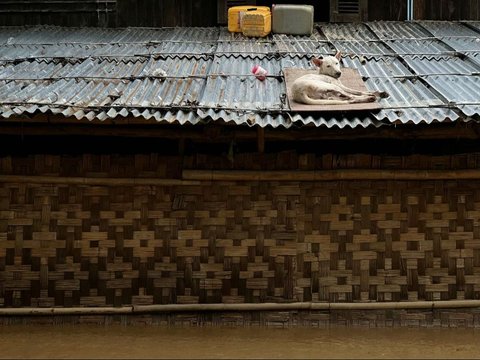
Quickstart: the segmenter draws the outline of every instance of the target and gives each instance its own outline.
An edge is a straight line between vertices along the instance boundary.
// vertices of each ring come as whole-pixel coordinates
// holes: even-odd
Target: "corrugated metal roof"
[[[282,59],[268,58],[264,57],[253,60],[235,57],[228,57],[220,55],[216,55],[209,63],[209,68],[208,73],[212,76],[220,75],[233,76],[243,76],[239,81],[244,81],[245,76],[251,78],[252,74],[251,70],[254,65],[259,65],[267,70],[268,74],[271,75],[281,76],[282,66]],[[294,63],[292,58],[292,64]]]
[[[380,102],[383,108],[379,113],[373,115],[379,120],[387,119],[391,122],[396,122],[409,123],[407,122],[419,123],[423,122],[430,123],[437,121],[456,120],[460,117],[452,110],[444,107],[444,102],[421,81],[414,79],[399,78],[395,79],[389,78],[376,78],[366,80],[366,85],[369,90],[376,91],[385,91],[389,94],[388,98],[381,99]]]
[[[218,55],[222,55],[230,57],[255,58],[268,56],[269,55],[273,55],[278,52],[278,48],[276,44],[272,41],[260,40],[254,40],[246,41],[244,38],[243,40],[231,41],[219,41],[216,48],[215,53]]]
[[[477,31],[478,32],[480,32],[480,21],[467,21],[462,23],[465,25]]]
[[[323,24],[323,23],[318,26],[320,31],[325,35],[328,40],[354,40],[361,41],[376,40],[377,36],[364,24],[360,23],[333,23]]]
[[[455,52],[448,45],[439,40],[435,39],[401,39],[397,40],[386,40],[385,43],[391,48],[399,55],[413,55],[417,54],[434,55],[438,55],[451,53]]]
[[[134,78],[152,77],[159,76],[158,69],[169,69],[169,77],[193,77],[206,76],[207,70],[211,63],[211,61],[201,58],[193,60],[186,58],[170,58],[156,59],[152,57],[150,58],[138,58],[134,61],[122,62],[114,61],[110,59],[90,58],[74,63],[55,61],[21,61],[19,64],[7,63],[0,67],[0,80],[31,80],[48,79],[46,80],[77,78],[90,79],[124,79],[128,80]]]
[[[370,56],[368,57],[377,56],[391,55],[394,53],[389,49],[382,43],[378,41],[356,41],[358,40],[351,41],[333,40],[332,42],[337,50],[341,51],[342,53],[351,55],[360,54],[363,56]]]
[[[279,53],[292,54],[300,56],[310,55],[315,54],[315,55],[326,54],[334,52],[334,48],[331,43],[326,41],[314,40],[295,39],[296,38],[292,36],[287,37],[278,37],[275,41]]]
[[[466,75],[478,74],[479,69],[477,64],[468,58],[462,58],[455,56],[440,56],[430,57],[416,55],[418,56],[405,56],[404,59],[407,65],[414,70],[417,75],[444,75],[449,74],[453,75],[457,74]]]
[[[354,128],[358,126],[364,128],[371,127],[379,127],[385,124],[370,116],[362,117],[346,117],[342,116],[330,117],[302,114],[263,114],[252,112],[246,112],[203,110],[199,110],[198,113],[201,118],[205,120],[212,120],[217,121],[222,120],[226,122],[232,122],[238,125],[244,125],[253,126],[257,125],[263,127],[270,126],[275,128],[280,127],[290,128],[295,125],[312,125],[316,127],[324,126],[328,128],[336,127],[341,128]]]
[[[463,23],[459,22],[432,21],[420,21],[419,24],[426,29],[436,37],[447,37],[452,36],[463,37],[467,36],[478,37],[479,33],[470,28]]]
[[[388,78],[405,77],[410,77],[412,74],[398,57],[375,57],[377,58],[361,57],[344,57],[342,61],[345,67],[357,69],[363,78],[371,78],[384,77]]]
[[[276,111],[284,109],[288,109],[285,105],[285,90],[283,86],[279,86],[279,81],[274,78],[268,78],[264,81],[259,81],[252,76],[239,78],[234,76],[214,76],[208,78],[202,98],[200,102],[199,106],[209,108],[238,109],[248,111]]]
[[[467,38],[459,37],[443,37],[442,40],[444,42],[457,51],[462,52],[476,52],[480,51],[480,37],[465,37]]]
[[[378,22],[371,22],[366,25],[375,33],[375,35],[379,38],[383,40],[410,39],[418,39],[427,38],[432,35],[418,23],[409,21],[410,22],[388,22],[380,21]]]
[[[429,84],[444,97],[448,100],[447,106],[459,108],[465,115],[470,116],[478,115],[479,109],[479,100],[480,76],[462,75],[434,75],[425,77],[425,81]]]
[[[478,40],[480,28],[477,22],[373,22],[360,24],[316,24],[314,33],[310,36],[296,36],[277,34],[264,38],[248,38],[240,34],[229,33],[225,28],[138,28],[116,29],[39,27],[0,28],[0,115],[6,118],[23,114],[50,113],[91,120],[103,120],[129,116],[181,124],[214,121],[230,122],[252,126],[289,127],[295,125],[336,127],[379,126],[394,123],[410,123],[453,121],[467,117],[479,118],[480,102],[478,98],[480,63]],[[358,69],[368,89],[388,92],[390,97],[380,100],[383,110],[366,114],[350,113],[294,113],[289,110],[282,70],[287,67],[311,68],[311,56],[334,54],[338,49],[344,53],[343,65]],[[265,82],[258,81],[250,72],[255,63],[267,69],[269,76]]]
[[[468,58],[475,62],[476,64],[480,66],[480,52],[475,52],[477,53],[470,53],[468,54]]]
[[[171,43],[148,45],[134,43],[130,44],[94,44],[90,45],[86,44],[59,44],[37,45],[33,44],[25,45],[4,45],[1,47],[0,60],[37,59],[61,58],[82,59],[89,57],[120,58],[143,56],[151,56],[156,54],[169,53],[180,53],[181,46],[186,46],[178,43]],[[201,54],[209,49],[208,45],[191,46],[188,52],[190,54]]]
[[[454,50],[462,52],[476,52],[480,51],[480,29],[477,31],[466,23],[431,21],[424,21],[419,23],[426,29]]]

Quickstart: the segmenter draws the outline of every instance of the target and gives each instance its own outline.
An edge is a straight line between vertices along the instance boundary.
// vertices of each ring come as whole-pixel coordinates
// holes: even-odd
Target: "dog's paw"
[[[390,96],[387,92],[383,91],[379,91],[381,92],[378,92],[378,97],[381,98],[388,98]]]

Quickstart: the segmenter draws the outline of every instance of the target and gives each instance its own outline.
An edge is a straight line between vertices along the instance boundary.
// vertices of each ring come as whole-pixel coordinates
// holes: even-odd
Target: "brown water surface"
[[[168,358],[302,358],[429,358],[480,358],[480,331],[471,329],[393,328],[383,329],[355,328],[331,328],[327,329],[307,328],[274,329],[268,328],[180,328],[129,326],[79,326],[13,325],[0,327],[0,358],[7,358]]]

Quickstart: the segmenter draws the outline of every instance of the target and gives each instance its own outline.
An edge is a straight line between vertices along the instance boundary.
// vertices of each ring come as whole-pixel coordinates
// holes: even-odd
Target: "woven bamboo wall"
[[[480,299],[480,181],[434,181],[412,182],[357,181],[353,182],[220,182],[183,186],[100,186],[17,183],[0,183],[0,305],[5,306],[96,306],[121,304],[317,301],[378,301]],[[0,159],[2,174],[109,176],[142,176],[173,177],[180,167],[174,158],[160,158],[154,155],[126,157],[84,155],[77,157],[45,156]],[[470,155],[456,158],[432,159],[430,164],[477,164],[478,156]],[[397,163],[409,163],[404,159],[396,159]]]

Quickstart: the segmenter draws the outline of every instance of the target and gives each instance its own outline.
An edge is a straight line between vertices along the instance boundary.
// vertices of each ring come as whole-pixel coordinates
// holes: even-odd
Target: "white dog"
[[[318,74],[310,74],[304,75],[298,78],[293,82],[292,87],[293,100],[299,103],[311,105],[336,105],[358,103],[374,102],[379,97],[384,97],[389,96],[383,92],[364,92],[349,88],[343,85],[338,79],[341,75],[340,63],[341,57],[341,53],[337,52],[336,56],[331,56],[315,58],[311,61],[318,67]]]

